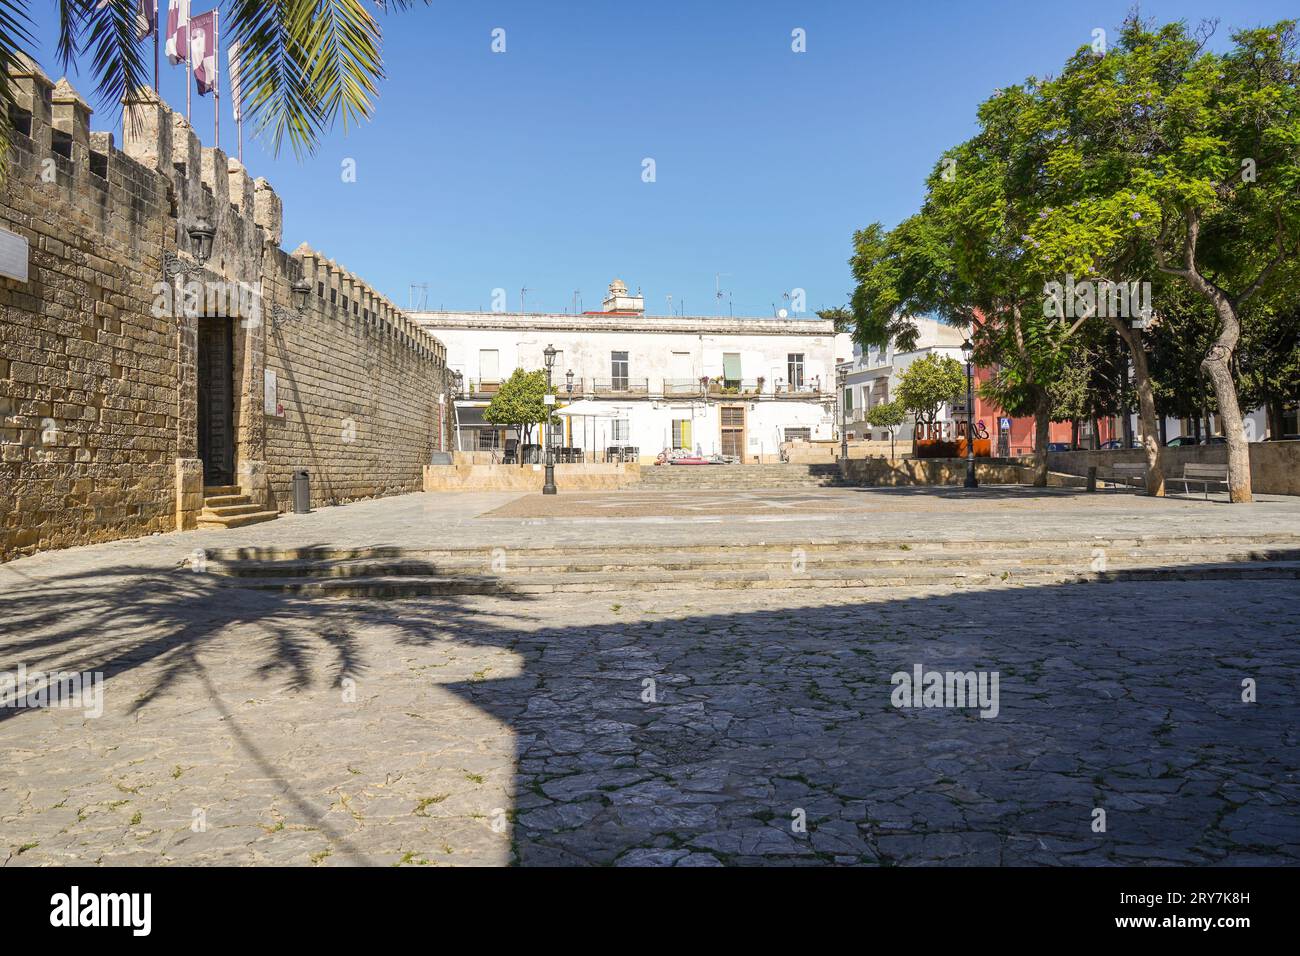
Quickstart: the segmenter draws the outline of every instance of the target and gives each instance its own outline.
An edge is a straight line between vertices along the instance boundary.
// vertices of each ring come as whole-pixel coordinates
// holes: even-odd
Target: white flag
[[[242,102],[240,72],[240,46],[238,42],[232,42],[229,47],[228,52],[229,82],[234,120],[239,123],[242,119]]]

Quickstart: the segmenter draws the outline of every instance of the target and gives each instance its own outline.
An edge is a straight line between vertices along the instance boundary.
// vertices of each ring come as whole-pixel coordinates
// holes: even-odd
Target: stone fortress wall
[[[451,447],[445,347],[364,282],[305,245],[289,254],[281,250],[282,206],[272,187],[218,149],[204,148],[187,121],[146,89],[127,98],[122,149],[110,133],[90,131],[91,108],[64,79],[55,84],[24,57],[10,70],[15,99],[6,179],[0,186],[0,222],[8,250],[27,240],[27,279],[0,277],[0,559],[46,549],[194,527],[203,502],[203,468],[198,456],[198,312],[228,319],[233,329],[233,460],[240,490],[270,508],[286,510],[293,472],[306,468],[313,478],[313,506],[419,489],[432,452]],[[202,265],[193,257],[190,229],[202,219],[214,228],[211,255]],[[292,285],[305,277],[313,286],[304,310],[294,308]],[[187,289],[195,290],[201,307],[185,309]]]

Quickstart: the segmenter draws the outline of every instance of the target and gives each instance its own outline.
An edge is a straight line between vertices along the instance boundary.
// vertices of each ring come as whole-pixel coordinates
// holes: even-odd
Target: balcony
[[[473,380],[468,381],[467,394],[469,398],[487,398],[489,399],[500,390],[501,381]]]
[[[823,389],[818,381],[814,380],[813,382],[794,387],[779,383],[774,390],[774,394],[777,399],[809,401],[817,401],[834,394],[833,390]]]
[[[705,392],[705,383],[699,379],[663,379],[663,397],[668,398],[701,397]]]
[[[756,397],[760,395],[763,384],[758,380],[729,379],[715,378],[708,381],[708,393],[710,397]]]
[[[617,378],[615,379],[593,379],[592,384],[593,395],[601,396],[649,396],[649,378]]]

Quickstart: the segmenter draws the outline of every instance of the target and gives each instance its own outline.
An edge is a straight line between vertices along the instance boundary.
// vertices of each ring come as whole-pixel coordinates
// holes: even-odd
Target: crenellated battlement
[[[404,312],[358,277],[304,242],[290,255],[301,263],[302,275],[311,285],[313,294],[320,302],[322,307],[332,309],[338,314],[347,315],[413,348],[428,351],[439,365],[446,364],[446,349],[442,342],[422,328]]]
[[[0,184],[0,224],[11,269],[0,280],[0,485],[13,492],[0,496],[0,559],[48,548],[196,526],[206,485],[232,485],[267,510],[287,508],[293,474],[311,472],[314,502],[333,502],[420,490],[423,465],[451,443],[452,406],[445,347],[366,282],[305,244],[291,253],[283,249],[283,203],[269,183],[217,148],[205,147],[189,122],[147,88],[124,98],[121,148],[111,133],[91,130],[92,108],[68,80],[51,81],[30,58],[19,57],[10,68],[12,99],[6,178]],[[12,261],[26,249],[25,271]],[[312,293],[300,305],[304,277]],[[210,227],[210,251],[199,242]]]
[[[9,72],[14,88],[16,145],[10,160],[16,176],[40,175],[41,160],[52,157],[60,184],[71,187],[89,179],[101,189],[122,189],[121,199],[133,208],[168,203],[172,226],[167,251],[193,271],[249,283],[261,278],[271,300],[286,306],[290,288],[299,275],[265,275],[269,264],[296,264],[324,304],[340,315],[345,311],[367,328],[445,365],[445,346],[367,283],[303,243],[293,254],[265,257],[268,245],[279,252],[283,234],[283,203],[265,177],[252,178],[243,164],[220,149],[204,146],[190,123],[149,88],[134,91],[123,98],[124,143],[117,150],[112,133],[91,131],[92,108],[65,77],[54,83],[32,59],[19,54]],[[215,230],[211,255],[200,271],[192,256],[188,231],[202,220]],[[129,226],[145,219],[127,212],[123,218]],[[138,242],[155,241],[155,237],[137,236]]]

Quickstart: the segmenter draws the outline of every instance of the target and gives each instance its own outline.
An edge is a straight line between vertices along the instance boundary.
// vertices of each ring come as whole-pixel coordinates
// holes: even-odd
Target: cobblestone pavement
[[[228,533],[169,536],[48,554],[0,567],[0,666],[103,672],[104,716],[69,708],[0,710],[0,854],[9,866],[69,863],[498,864],[990,863],[1296,863],[1300,858],[1300,613],[1293,582],[1241,581],[815,592],[741,591],[427,599],[398,602],[303,601],[277,593],[225,589],[174,564],[195,539],[206,545],[355,540],[391,539],[432,504],[414,495]],[[891,674],[927,670],[999,672],[998,716],[984,719],[972,708],[894,708]],[[457,511],[470,538],[558,531],[591,536],[683,533],[676,524],[505,523],[471,518],[510,496],[467,496],[434,505]],[[1295,509],[1270,505],[1194,512],[1201,529],[1273,528]],[[1053,525],[1133,527],[1130,501],[1069,515],[1070,498],[1043,514]],[[954,533],[939,521],[898,516],[882,532]],[[1194,520],[1177,506],[1151,508],[1142,530]],[[1258,702],[1242,702],[1245,679],[1257,682]],[[1106,832],[1093,832],[1098,809],[1105,810]]]

